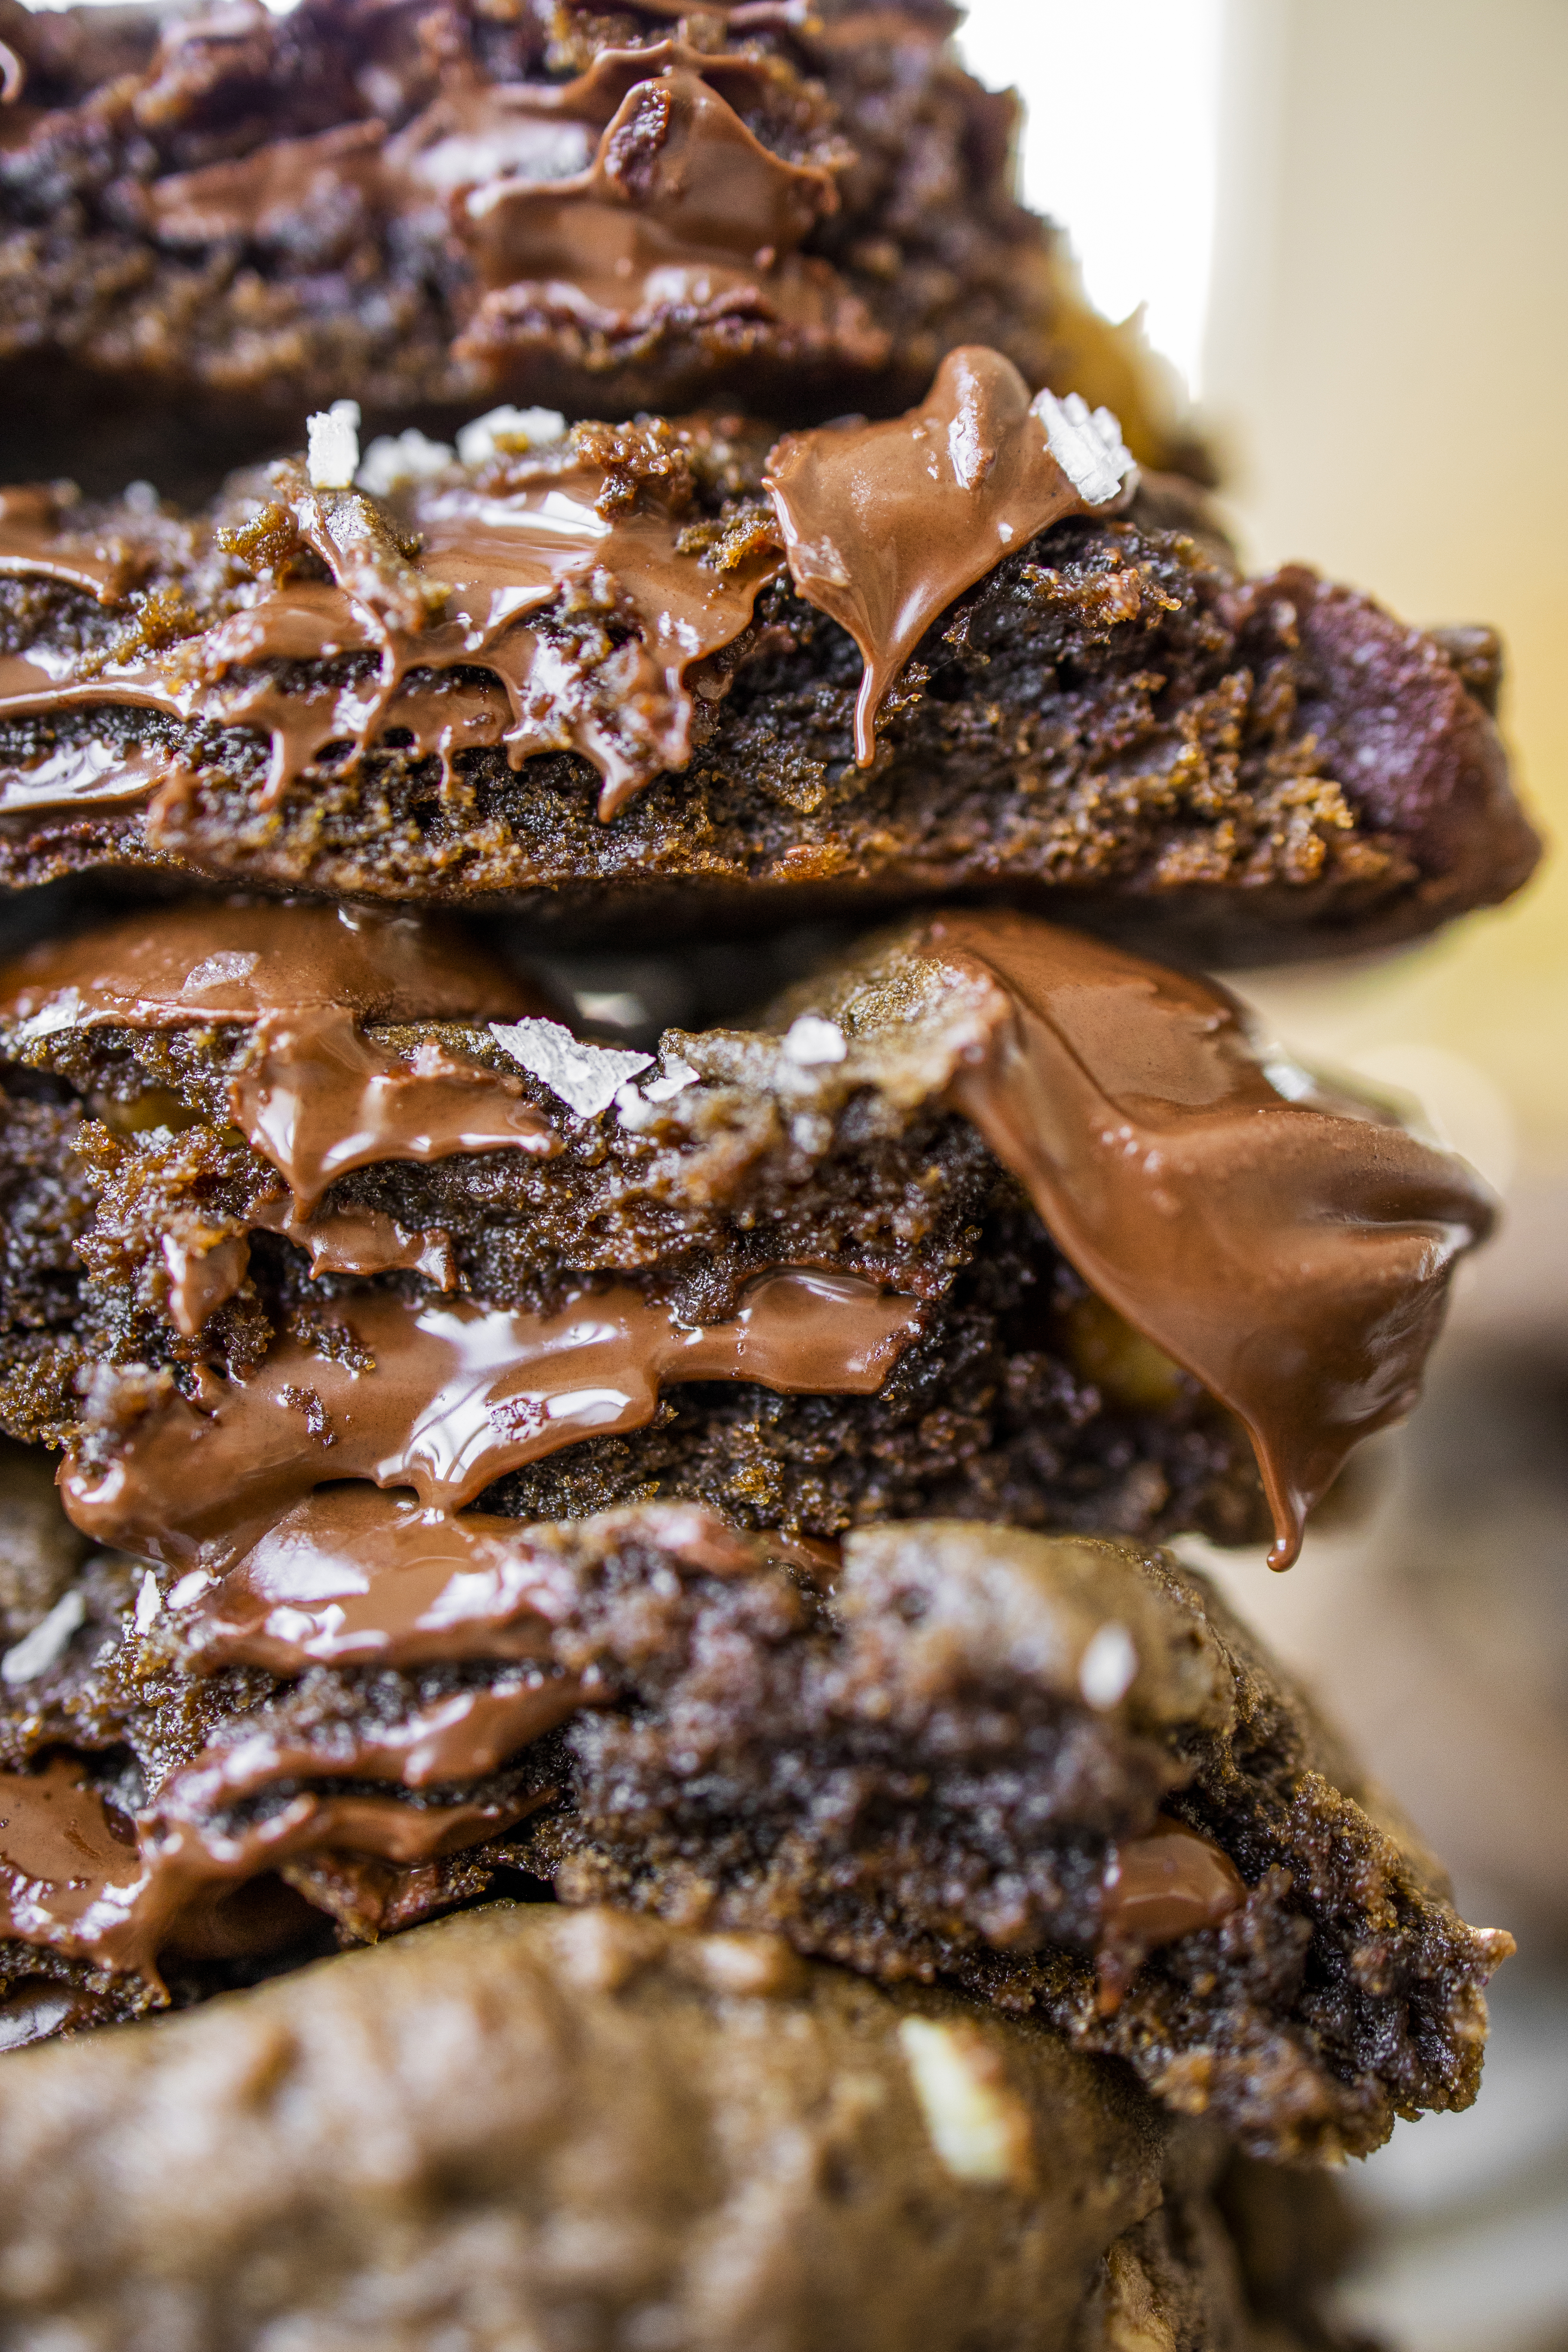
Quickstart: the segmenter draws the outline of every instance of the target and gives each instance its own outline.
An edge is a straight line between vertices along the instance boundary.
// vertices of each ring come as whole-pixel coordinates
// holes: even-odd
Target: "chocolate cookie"
[[[190,870],[347,896],[502,902],[581,936],[759,927],[956,892],[1008,898],[1221,959],[1264,960],[1407,937],[1517,888],[1538,856],[1486,703],[1496,688],[1496,645],[1426,637],[1299,566],[1251,582],[1168,490],[1135,494],[1113,418],[1029,393],[1005,357],[973,347],[944,361],[927,402],[900,419],[785,436],[729,418],[612,426],[492,419],[453,452],[405,440],[365,454],[345,411],[313,419],[311,457],[236,480],[210,511],[182,520],[150,496],[93,508],[39,488],[5,494],[0,522],[0,878],[15,887],[79,869]]]
[[[1371,1104],[1333,1095],[1250,1032],[1224,993],[1073,934],[1013,916],[948,915],[899,934],[806,986],[758,1031],[667,1032],[657,1056],[585,1044],[510,968],[436,925],[319,908],[203,903],[147,912],[32,951],[0,977],[0,1045],[7,1067],[0,1407],[11,1434],[67,1446],[70,1510],[95,1539],[171,1562],[244,1547],[325,1478],[414,1485],[432,1507],[492,1499],[524,1518],[554,1518],[657,1495],[699,1496],[742,1522],[828,1539],[857,1520],[943,1511],[1038,1525],[1252,1536],[1259,1510],[1238,1419],[1256,1446],[1282,1565],[1356,1440],[1409,1409],[1456,1258],[1491,1222],[1479,1180]]]
[[[0,1853],[18,2038],[201,1993],[222,1965],[299,1949],[312,1906],[352,1941],[405,1926],[521,1871],[563,1897],[746,1932],[766,1930],[880,1979],[953,1981],[1005,2011],[1043,2014],[1082,2047],[1120,2055],[1176,2111],[1212,2114],[1257,2155],[1320,2161],[1377,2146],[1398,2116],[1468,2105],[1479,2084],[1486,1979],[1512,1944],[1457,1919],[1440,1874],[1408,1832],[1387,1820],[1297,1693],[1197,1576],[1134,1546],[949,1521],[858,1528],[837,1552],[737,1533],[693,1506],[653,1506],[532,1528],[490,1512],[443,1518],[364,1483],[322,1487],[234,1561],[161,1571],[100,1559],[6,1666],[0,1725]]]
[[[1113,328],[1089,308],[1061,234],[1018,205],[1012,192],[1016,99],[985,92],[952,59],[947,7],[746,5],[684,12],[659,0],[377,6],[362,0],[314,0],[281,16],[229,7],[173,20],[158,6],[38,14],[2,0],[0,177],[0,380],[11,468],[36,479],[92,467],[96,489],[149,474],[176,488],[289,445],[303,411],[353,393],[377,425],[447,429],[498,399],[609,417],[727,400],[794,421],[905,406],[950,348],[982,340],[1004,349],[1030,382],[1112,404],[1146,463],[1203,466],[1168,386],[1134,331]]]
[[[1133,2342],[1246,2352],[1329,2343],[1313,2306],[1332,2263],[1313,2266],[1289,2296],[1254,2301],[1255,2230],[1231,2236],[1238,2176],[1213,2131],[1160,2118],[1122,2074],[1076,2054],[1054,2035],[927,1991],[884,1992],[761,1937],[687,1934],[609,1915],[495,1906],[148,2029],[26,2055],[0,2069],[0,2315],[19,2337],[47,2330],[133,2352],[184,2342],[232,2352],[286,2340],[362,2352],[421,2352],[437,2341],[581,2352],[662,2344],[689,2352],[1041,2352]],[[1324,2184],[1283,2176],[1269,2242],[1315,2239]]]

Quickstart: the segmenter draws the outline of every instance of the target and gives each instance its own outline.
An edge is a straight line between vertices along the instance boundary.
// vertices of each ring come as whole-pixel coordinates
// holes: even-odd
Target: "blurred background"
[[[1568,446],[1561,427],[1568,352],[1568,6],[1563,0],[973,0],[964,43],[973,70],[1020,89],[1031,110],[1021,160],[1026,195],[1068,225],[1093,299],[1118,319],[1142,304],[1147,336],[1179,372],[1221,461],[1226,506],[1250,560],[1305,557],[1420,621],[1495,623],[1510,654],[1503,720],[1543,828],[1568,841]],[[1345,2298],[1346,2317],[1423,2352],[1561,2352],[1568,2344],[1568,856],[1560,856],[1513,908],[1461,924],[1434,945],[1329,972],[1243,977],[1241,989],[1300,1050],[1410,1090],[1505,1196],[1504,1236],[1469,1272],[1420,1412],[1383,1451],[1368,1517],[1352,1532],[1324,1528],[1292,1576],[1270,1578],[1260,1559],[1211,1559],[1235,1597],[1314,1685],[1453,1868],[1467,1916],[1515,1930],[1521,1952],[1496,1980],[1486,2086],[1472,2113],[1405,2126],[1349,2182],[1376,2230]]]

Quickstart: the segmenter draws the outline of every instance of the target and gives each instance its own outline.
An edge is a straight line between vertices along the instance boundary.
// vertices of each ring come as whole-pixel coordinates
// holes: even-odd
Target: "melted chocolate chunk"
[[[1149,1836],[1120,1843],[1114,1847],[1104,1875],[1103,1916],[1110,1939],[1147,1950],[1221,1923],[1245,1904],[1247,1889],[1231,1860],[1214,1842],[1176,1821],[1163,1820]]]
[[[663,1382],[733,1379],[784,1392],[875,1393],[921,1325],[920,1305],[854,1278],[785,1268],[763,1276],[731,1323],[690,1328],[630,1286],[588,1294],[552,1317],[434,1303],[418,1307],[388,1293],[356,1299],[310,1340],[276,1343],[253,1376],[224,1381],[207,1373],[194,1402],[174,1394],[142,1418],[104,1468],[67,1458],[61,1487],[71,1518],[98,1540],[171,1563],[232,1559],[324,1481],[366,1477],[384,1486],[413,1486],[424,1505],[455,1509],[474,1500],[506,1472],[594,1434],[635,1430],[653,1420]]]
[[[1287,1568],[1299,1553],[1308,1509],[1324,1494],[1357,1441],[1410,1411],[1458,1258],[1491,1231],[1496,1203],[1479,1178],[1455,1156],[1435,1151],[1374,1105],[1325,1091],[1309,1074],[1255,1042],[1235,1001],[1211,984],[1179,976],[1074,933],[1002,916],[939,917],[914,950],[971,964],[999,989],[984,1041],[955,1079],[953,1098],[1026,1185],[1042,1217],[1087,1282],[1239,1414],[1252,1433],[1277,1527],[1271,1565]]]
[[[1108,418],[1118,457],[1087,494],[1051,449],[1046,416],[1058,406],[1047,393],[1035,404],[1019,373],[996,352],[973,348],[948,355],[922,407],[888,424],[853,424],[786,437],[772,452],[766,481],[777,509],[792,576],[801,595],[837,620],[853,635],[865,665],[856,715],[857,760],[866,767],[876,758],[875,720],[891,684],[936,618],[1004,559],[1067,516],[1101,511],[1121,501],[1131,462]]]
[[[467,940],[458,926],[417,915],[390,916],[370,908],[205,900],[138,912],[36,947],[0,971],[0,1019],[35,1035],[78,1026],[157,1030],[339,1011],[374,1021],[512,1018],[543,1010],[542,998]]]
[[[586,332],[625,340],[655,328],[662,312],[678,304],[697,320],[759,321],[829,339],[873,369],[886,362],[889,343],[837,271],[822,259],[802,259],[797,249],[818,221],[839,209],[834,177],[819,166],[790,163],[769,152],[706,79],[672,57],[658,78],[636,81],[605,128],[588,168],[570,176],[529,176],[526,148],[521,169],[460,190],[453,216],[488,296],[458,351],[481,355],[514,316],[555,311]],[[423,173],[453,168],[453,141],[422,155]],[[570,150],[557,131],[538,142],[552,162]],[[681,45],[680,58],[707,62]]]

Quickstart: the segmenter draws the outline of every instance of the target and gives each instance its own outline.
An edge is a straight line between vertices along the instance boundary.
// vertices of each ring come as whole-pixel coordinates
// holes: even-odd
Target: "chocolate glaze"
[[[1049,448],[1044,425],[1022,376],[1008,360],[985,347],[966,347],[945,357],[924,404],[897,419],[787,435],[772,452],[765,478],[783,528],[792,577],[800,594],[841,624],[856,640],[865,665],[857,713],[857,753],[863,767],[875,759],[875,718],[891,683],[931,624],[963,593],[1051,524],[1068,516],[1107,510],[1089,504]]]
[[[606,1704],[613,1694],[600,1677],[563,1675],[543,1667],[523,1664],[500,1671],[487,1686],[446,1692],[391,1724],[365,1719],[340,1728],[343,1736],[325,1743],[294,1738],[262,1717],[170,1779],[159,1796],[158,1813],[199,1826],[241,1800],[261,1794],[284,1781],[331,1776],[418,1790],[469,1782],[492,1775],[505,1760],[588,1706]]]
[[[1489,1230],[1493,1207],[1479,1179],[1366,1103],[1333,1096],[1257,1044],[1229,996],[1076,934],[1020,917],[952,913],[912,934],[912,954],[943,968],[949,1003],[973,1009],[949,1097],[1025,1185],[1052,1234],[1093,1290],[1242,1417],[1252,1434],[1276,1520],[1275,1564],[1295,1558],[1305,1517],[1357,1440],[1409,1409],[1457,1256]],[[417,1483],[426,1500],[469,1499],[495,1475],[597,1429],[639,1427],[655,1409],[661,1379],[737,1378],[816,1392],[874,1390],[917,1325],[915,1307],[847,1285],[840,1324],[824,1306],[832,1280],[795,1272],[754,1294],[736,1325],[685,1332],[629,1287],[587,1297],[546,1319],[433,1304],[413,1316],[389,1297],[354,1305],[381,1369],[374,1381],[282,1344],[250,1380],[171,1404],[130,1441],[138,1470],[78,1472],[77,1505],[100,1539],[156,1551],[170,1454],[200,1441],[207,1482],[244,1520],[230,1557],[328,1473],[300,1469],[331,1435],[332,1475]],[[512,1147],[548,1154],[558,1142],[510,1078],[434,1050],[407,1064],[383,1054],[322,998],[384,1009],[517,1010],[518,991],[429,926],[302,908],[184,909],[37,951],[0,978],[0,1017],[35,1034],[79,1023],[244,1022],[253,1052],[231,1084],[234,1117],[291,1188],[255,1205],[250,1224],[301,1243],[322,1271],[416,1270],[450,1287],[452,1254],[439,1233],[406,1234],[384,1217],[311,1212],[337,1174],[380,1160]],[[164,1236],[172,1317],[189,1337],[245,1277],[244,1237],[193,1225]],[[460,1393],[472,1423],[447,1452],[412,1438],[399,1413],[435,1418]],[[225,1536],[225,1500],[215,1521],[180,1527],[183,1548]],[[474,1486],[459,1465],[470,1443],[487,1465]]]
[[[1411,1409],[1457,1258],[1490,1231],[1496,1204],[1466,1163],[1423,1142],[1370,1105],[1327,1093],[1281,1056],[1272,1082],[1267,1056],[1229,994],[1068,930],[1005,914],[941,916],[920,935],[918,948],[981,982],[976,1038],[951,1097],[1026,1187],[1053,1236],[1091,1287],[1241,1417],[1254,1442],[1278,1532],[1270,1564],[1287,1568],[1299,1553],[1307,1510],[1327,1489],[1356,1442]]]
[[[170,1318],[182,1336],[194,1339],[210,1316],[238,1291],[247,1273],[250,1245],[246,1235],[199,1236],[165,1232],[160,1244],[168,1279],[167,1297]]]
[[[689,1328],[628,1285],[586,1295],[553,1316],[538,1316],[374,1294],[343,1303],[333,1359],[313,1353],[293,1338],[279,1341],[253,1374],[227,1381],[203,1367],[196,1402],[174,1393],[131,1431],[106,1468],[68,1454],[59,1479],[68,1516],[95,1539],[170,1563],[228,1567],[318,1485],[349,1477],[414,1488],[426,1507],[460,1508],[505,1472],[589,1435],[637,1429],[654,1417],[663,1381],[745,1379],[784,1392],[875,1393],[921,1323],[920,1305],[855,1278],[785,1268],[760,1278],[730,1324]]]

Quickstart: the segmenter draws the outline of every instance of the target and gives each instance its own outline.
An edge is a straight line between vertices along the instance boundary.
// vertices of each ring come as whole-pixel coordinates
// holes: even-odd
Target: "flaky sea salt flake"
[[[476,467],[498,453],[512,454],[557,443],[566,436],[566,420],[561,413],[537,407],[522,409],[504,404],[460,428],[457,436],[458,457],[464,467]]]
[[[362,415],[357,401],[341,398],[326,412],[314,413],[308,420],[308,475],[313,488],[344,490],[353,487],[360,461],[358,433]]]
[[[1119,420],[1107,406],[1091,412],[1080,394],[1071,393],[1060,400],[1047,388],[1033,402],[1033,411],[1044,426],[1049,449],[1088,505],[1102,506],[1115,498],[1134,468],[1132,455],[1123,445]]]
[[[454,463],[455,454],[452,446],[432,440],[416,428],[408,428],[397,436],[381,436],[372,441],[359,466],[356,477],[358,488],[374,496],[384,496],[405,486],[437,478]]]
[[[804,1013],[795,1021],[784,1040],[784,1053],[799,1066],[808,1067],[842,1062],[847,1055],[847,1044],[843,1033],[835,1023],[815,1014]]]
[[[646,1053],[602,1047],[578,1041],[563,1024],[531,1016],[512,1024],[490,1023],[490,1033],[504,1053],[539,1079],[582,1118],[597,1118],[610,1106],[621,1086],[650,1066],[654,1057]]]
[[[38,1679],[58,1663],[87,1616],[85,1599],[79,1589],[72,1587],[20,1642],[0,1656],[0,1676],[8,1687],[16,1688]]]

